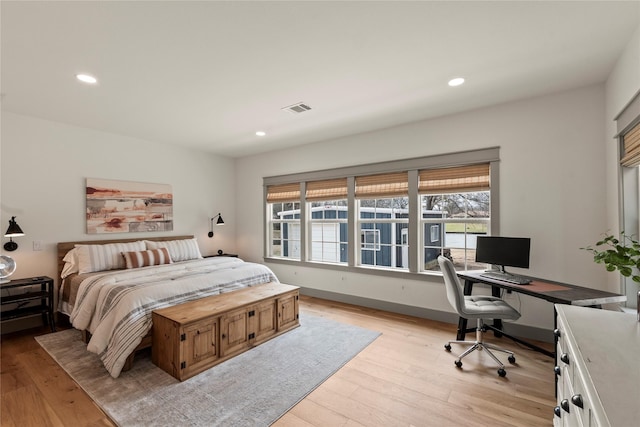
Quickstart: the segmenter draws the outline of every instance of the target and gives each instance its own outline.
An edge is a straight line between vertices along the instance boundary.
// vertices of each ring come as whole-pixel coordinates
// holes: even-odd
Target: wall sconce
[[[11,239],[14,237],[23,236],[25,235],[15,220],[16,216],[12,216],[11,220],[9,220],[9,226],[4,236],[10,238],[10,241],[4,244],[4,249],[8,251],[14,251],[18,248],[18,244]]]
[[[210,230],[207,237],[212,238],[214,234],[213,229],[213,221],[217,218],[216,226],[217,225],[224,225],[224,221],[222,217],[221,218],[221,213],[219,213],[210,219]]]

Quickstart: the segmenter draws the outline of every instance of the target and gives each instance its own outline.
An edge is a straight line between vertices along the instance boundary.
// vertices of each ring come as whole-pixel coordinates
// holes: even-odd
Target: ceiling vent
[[[283,107],[282,110],[287,111],[294,114],[297,114],[305,112],[311,110],[311,107],[305,104],[300,102],[286,107]]]

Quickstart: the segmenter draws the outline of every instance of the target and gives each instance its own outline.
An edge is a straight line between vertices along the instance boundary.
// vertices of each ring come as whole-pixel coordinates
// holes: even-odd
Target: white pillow
[[[76,245],[78,260],[79,274],[91,272],[125,268],[125,262],[121,252],[142,251],[146,249],[143,241],[137,241],[128,243],[121,243],[85,245],[80,244]]]
[[[61,274],[61,278],[65,278],[70,275],[79,272],[78,263],[77,250],[75,247],[67,253],[63,259],[65,263],[62,270]]]
[[[146,248],[150,250],[162,248],[167,248],[172,261],[174,262],[183,261],[194,259],[199,259],[203,258],[199,250],[196,238],[190,239],[163,241],[153,241],[145,240]]]

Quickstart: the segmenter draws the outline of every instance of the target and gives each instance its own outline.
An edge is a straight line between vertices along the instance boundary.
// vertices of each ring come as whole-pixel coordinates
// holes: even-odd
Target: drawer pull
[[[560,358],[560,360],[566,364],[569,364],[569,355],[567,353],[563,353]]]
[[[576,394],[571,397],[571,402],[576,406],[580,408],[583,408],[583,400],[581,395],[580,394]]]
[[[557,338],[561,337],[561,333],[559,329],[555,328],[557,329],[554,329],[553,333],[556,338]]]
[[[569,413],[570,411],[569,402],[567,399],[563,399],[560,404],[561,408],[566,412]]]
[[[560,419],[561,415],[561,410],[560,406],[555,406],[554,408],[554,412],[555,416],[559,417]]]
[[[561,368],[559,366],[555,366],[554,369],[554,373],[555,371],[556,376],[561,376]]]

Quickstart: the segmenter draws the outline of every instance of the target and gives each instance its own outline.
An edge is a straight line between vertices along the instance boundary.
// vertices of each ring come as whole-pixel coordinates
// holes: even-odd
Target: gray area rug
[[[105,369],[97,355],[87,352],[79,331],[72,329],[36,337],[37,341],[88,394],[117,425],[125,426],[269,426],[378,337],[380,333],[316,316],[300,314],[301,326],[237,356],[183,382],[177,380],[153,364],[149,353],[142,353],[142,357],[137,356],[133,368],[114,380]]]

